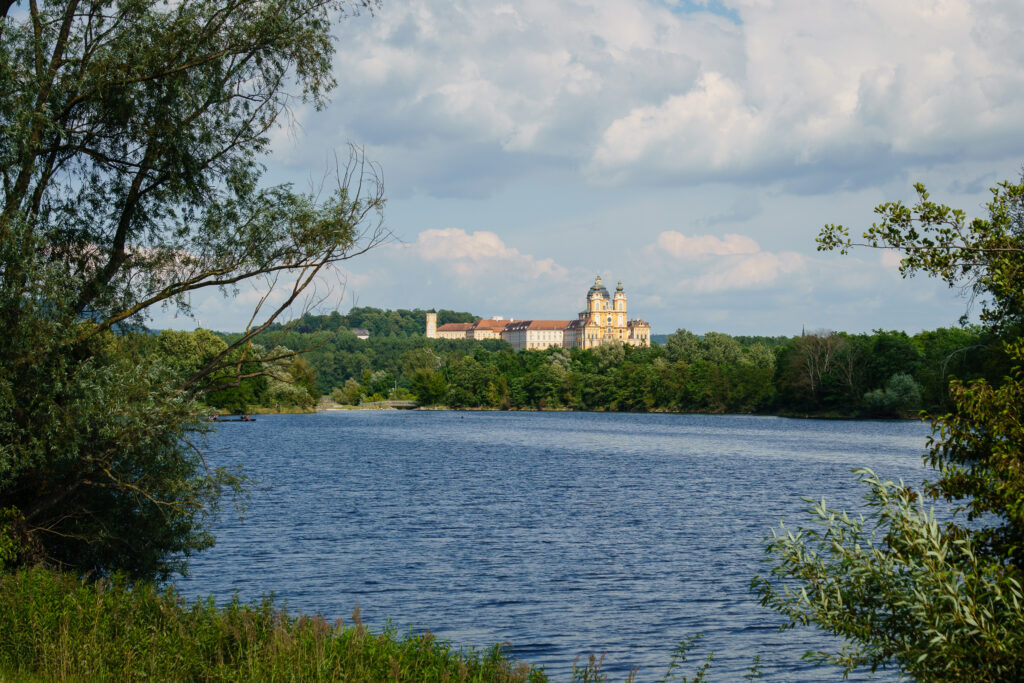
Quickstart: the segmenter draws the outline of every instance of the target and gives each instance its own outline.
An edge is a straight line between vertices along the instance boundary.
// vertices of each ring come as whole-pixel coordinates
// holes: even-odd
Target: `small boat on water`
[[[208,417],[206,421],[215,422],[252,422],[257,420],[251,417],[247,414],[245,414],[234,416],[222,416],[214,414]]]

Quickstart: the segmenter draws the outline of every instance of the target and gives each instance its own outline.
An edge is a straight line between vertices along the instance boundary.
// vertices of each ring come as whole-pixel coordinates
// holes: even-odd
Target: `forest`
[[[321,394],[347,406],[388,399],[412,399],[421,404],[458,408],[756,413],[827,417],[898,417],[948,409],[948,381],[984,378],[996,384],[1006,371],[1006,360],[995,338],[980,327],[942,328],[910,335],[904,332],[877,330],[869,334],[821,331],[790,337],[733,336],[715,331],[700,335],[679,329],[648,349],[609,344],[591,350],[554,348],[543,351],[514,352],[504,341],[426,339],[423,310],[384,310],[362,306],[346,314],[308,315],[283,325],[276,325],[254,338],[261,350],[278,349],[300,352],[278,375],[285,381],[264,376],[246,379],[237,387],[207,398],[210,405],[234,409],[250,406],[310,406]],[[439,311],[439,322],[465,322],[478,317],[466,312]],[[289,376],[309,393],[286,392]],[[358,339],[351,329],[367,329],[369,339]],[[219,334],[228,345],[241,334]]]

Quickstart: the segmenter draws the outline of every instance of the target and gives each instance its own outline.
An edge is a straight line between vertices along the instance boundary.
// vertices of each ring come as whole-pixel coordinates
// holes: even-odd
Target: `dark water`
[[[762,566],[761,538],[784,517],[792,524],[804,518],[802,496],[826,497],[830,504],[856,508],[863,493],[850,469],[865,464],[884,476],[917,483],[928,474],[920,460],[928,428],[918,422],[823,422],[764,417],[558,413],[351,411],[295,416],[262,416],[254,423],[221,424],[209,440],[211,462],[241,465],[258,480],[244,524],[229,514],[216,528],[218,544],[192,561],[192,576],[177,583],[186,596],[213,594],[224,600],[236,591],[246,601],[272,591],[293,612],[317,612],[347,619],[358,603],[365,622],[378,630],[388,620],[401,629],[426,629],[463,647],[511,642],[513,656],[544,666],[558,679],[566,680],[575,656],[606,652],[605,669],[620,681],[632,666],[640,666],[638,681],[661,679],[676,641],[689,634],[706,634],[701,656],[714,649],[713,680],[738,680],[756,653],[761,655],[768,680],[835,680],[839,670],[812,667],[798,659],[805,650],[829,646],[827,639],[811,629],[777,633],[778,617],[758,606],[747,586]]]

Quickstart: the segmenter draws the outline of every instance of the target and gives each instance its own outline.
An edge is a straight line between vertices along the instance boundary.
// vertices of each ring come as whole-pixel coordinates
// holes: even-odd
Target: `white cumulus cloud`
[[[880,257],[880,263],[887,268],[898,269],[902,261],[902,254],[896,251],[887,249],[882,251]]]
[[[754,239],[740,234],[712,235],[686,235],[677,231],[663,231],[654,243],[644,251],[651,258],[652,267],[662,269],[660,277],[667,281],[676,281],[680,290],[708,293],[769,287],[777,283],[781,276],[803,270],[805,260],[801,254],[789,251],[776,253],[764,251]]]
[[[902,2],[870,0],[854,3],[807,3],[802,0],[746,1],[735,2],[740,16],[745,61],[742,70],[728,70],[720,52],[713,52],[704,60],[697,80],[681,86],[667,83],[659,98],[636,105],[607,124],[587,166],[593,178],[613,181],[633,177],[690,180],[813,175],[825,169],[846,174],[866,173],[878,180],[893,166],[925,159],[934,162],[989,157],[1009,140],[1020,140],[1024,131],[1023,48],[1011,44],[1010,31],[1024,18],[1020,3],[949,0],[938,2]]]
[[[711,255],[718,256],[734,254],[753,254],[759,252],[760,248],[756,241],[748,237],[736,234],[727,234],[720,238],[714,235],[700,235],[688,236],[676,231],[663,231],[658,237],[656,243],[657,247],[676,258],[683,259],[693,259]]]
[[[604,133],[601,142],[593,156],[593,166],[613,169],[640,163],[668,170],[684,170],[697,165],[707,170],[719,171],[732,168],[741,168],[749,163],[750,152],[758,148],[765,135],[766,119],[744,100],[744,94],[737,84],[720,74],[712,72],[702,75],[694,89],[685,94],[671,96],[663,104],[639,107],[611,123]]]
[[[480,167],[508,169],[485,179],[491,188],[540,164],[574,170],[591,155],[594,144],[607,124],[633,107],[659,99],[666,89],[695,81],[705,56],[720,53],[719,68],[732,70],[741,66],[738,28],[728,20],[707,12],[680,15],[656,4],[631,0],[566,0],[552,3],[544,0],[497,3],[474,0],[413,0],[385,4],[375,15],[341,23],[336,64],[339,97],[327,117],[311,120],[306,128],[308,154],[314,161],[321,148],[359,139],[387,169],[401,162],[400,182],[441,196],[479,194],[476,190],[460,192],[459,182],[471,186],[480,182]]]
[[[766,252],[725,259],[689,282],[695,292],[717,292],[760,288],[775,284],[781,275],[796,272],[803,267],[803,256],[794,252],[784,252],[777,254]]]
[[[486,231],[467,232],[459,228],[428,229],[419,234],[415,247],[418,254],[425,261],[439,262],[455,274],[464,278],[470,278],[501,273],[519,279],[555,278],[563,280],[567,271],[549,258],[539,259],[507,246],[496,234]]]

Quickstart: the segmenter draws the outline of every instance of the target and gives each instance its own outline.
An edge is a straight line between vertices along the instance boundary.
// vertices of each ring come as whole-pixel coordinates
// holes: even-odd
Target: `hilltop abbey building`
[[[650,324],[640,319],[629,320],[627,314],[627,298],[620,280],[614,294],[611,296],[598,275],[586,296],[586,310],[582,311],[575,320],[505,320],[499,317],[488,320],[481,319],[471,323],[451,323],[437,326],[437,313],[427,313],[426,336],[430,338],[477,339],[504,339],[517,350],[540,350],[554,346],[568,348],[591,348],[606,343],[619,343],[645,347],[650,346]]]

